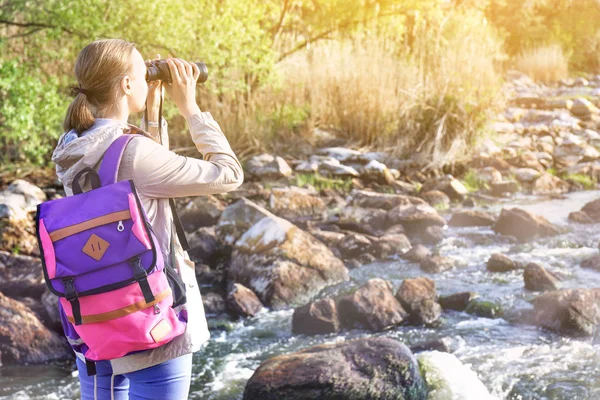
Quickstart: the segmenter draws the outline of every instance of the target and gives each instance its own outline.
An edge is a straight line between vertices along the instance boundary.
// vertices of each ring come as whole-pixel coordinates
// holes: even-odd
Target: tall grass
[[[569,69],[568,70],[569,61],[562,49],[559,45],[551,45],[549,46],[541,47],[525,50],[518,55],[515,61],[516,68],[529,76],[536,81],[549,84],[568,77]]]

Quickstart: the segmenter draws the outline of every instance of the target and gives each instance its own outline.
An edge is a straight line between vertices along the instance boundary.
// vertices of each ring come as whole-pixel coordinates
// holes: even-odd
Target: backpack
[[[45,281],[51,292],[58,296],[65,333],[75,351],[73,335],[77,336],[76,351],[84,355],[89,375],[95,374],[95,361],[115,359],[132,353],[155,348],[167,343],[185,331],[188,316],[181,306],[186,302],[185,287],[179,275],[164,258],[132,180],[117,182],[118,167],[125,148],[134,135],[124,134],[111,144],[105,153],[98,172],[88,167],[78,173],[72,182],[73,196],[44,202],[37,206],[36,227]],[[91,178],[92,190],[83,193],[79,180],[85,173]],[[171,207],[177,222],[175,210]]]

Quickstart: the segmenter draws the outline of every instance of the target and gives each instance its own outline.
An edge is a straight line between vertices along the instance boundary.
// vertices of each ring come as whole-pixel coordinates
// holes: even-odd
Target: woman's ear
[[[130,80],[129,76],[124,76],[122,80],[121,81],[121,88],[125,95],[130,96],[131,94],[131,87]]]

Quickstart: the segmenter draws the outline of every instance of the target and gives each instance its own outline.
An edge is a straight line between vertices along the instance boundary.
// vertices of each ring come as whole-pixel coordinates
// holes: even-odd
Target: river
[[[529,301],[537,295],[524,289],[522,271],[491,273],[486,270],[486,262],[493,253],[502,252],[515,261],[536,262],[560,276],[562,288],[585,288],[600,287],[600,273],[579,267],[582,260],[597,253],[600,236],[598,225],[580,225],[567,223],[568,212],[579,210],[585,203],[600,197],[600,190],[567,194],[564,199],[542,199],[523,196],[488,206],[490,210],[499,211],[501,207],[519,206],[561,225],[570,227],[569,233],[524,244],[516,244],[497,236],[488,228],[448,228],[444,241],[437,246],[440,253],[458,260],[456,269],[442,273],[429,275],[420,270],[418,266],[402,260],[373,263],[350,271],[350,281],[326,289],[320,296],[343,294],[376,277],[391,280],[395,291],[406,277],[429,276],[435,280],[439,295],[465,291],[476,291],[483,299],[499,303],[506,312],[505,318],[493,319],[480,318],[461,312],[445,311],[440,327],[433,328],[403,326],[377,334],[357,330],[341,334],[309,336],[291,334],[292,310],[264,312],[253,318],[236,322],[210,320],[212,338],[203,351],[194,354],[193,379],[190,398],[218,400],[241,399],[246,381],[262,361],[276,355],[295,351],[313,345],[370,336],[384,336],[398,339],[409,345],[441,337],[450,337],[457,357],[474,370],[491,393],[499,399],[524,400],[600,400],[600,344],[588,339],[570,339],[520,322],[521,311],[531,309]],[[0,367],[0,399],[78,399],[78,378],[70,365]]]

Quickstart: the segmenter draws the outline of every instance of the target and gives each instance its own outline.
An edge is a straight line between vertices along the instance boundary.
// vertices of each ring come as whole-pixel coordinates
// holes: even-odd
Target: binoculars
[[[146,81],[153,81],[160,80],[167,83],[171,83],[172,79],[169,67],[166,60],[152,60],[146,62],[147,68]],[[192,62],[197,65],[200,71],[200,75],[197,81],[198,85],[206,81],[208,77],[208,69],[205,63],[199,62]]]

